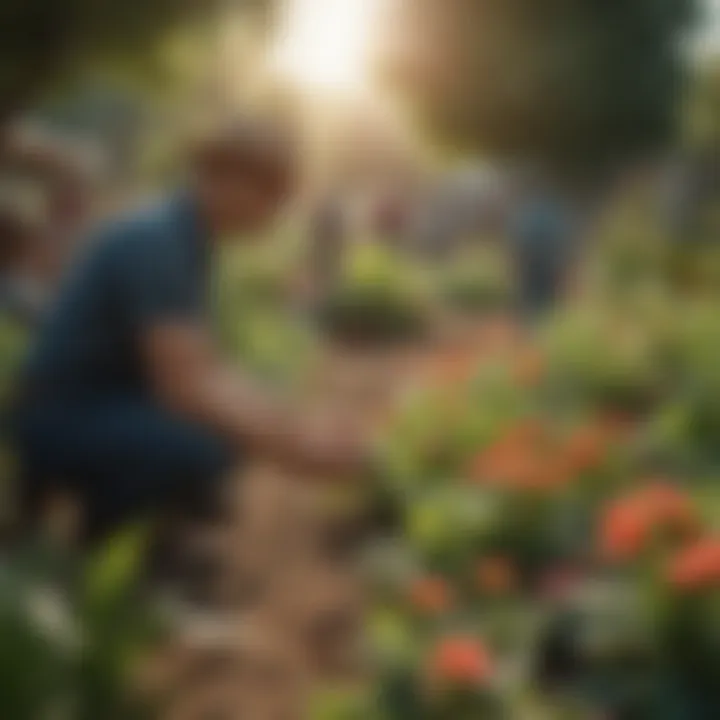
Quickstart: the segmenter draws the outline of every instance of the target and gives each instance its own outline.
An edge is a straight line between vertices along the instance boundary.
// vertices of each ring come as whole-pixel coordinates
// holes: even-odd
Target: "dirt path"
[[[228,531],[226,560],[221,590],[231,606],[237,606],[236,619],[204,645],[196,639],[185,647],[175,648],[177,697],[166,716],[167,720],[303,720],[309,693],[318,682],[354,678],[363,672],[358,665],[357,645],[360,638],[363,606],[363,586],[356,560],[363,529],[358,508],[342,502],[348,488],[341,481],[301,478],[269,466],[254,465],[237,481],[237,520]],[[456,327],[454,332],[430,345],[386,351],[367,351],[327,348],[307,392],[317,402],[347,408],[370,427],[377,427],[430,355],[450,349],[477,345],[482,339],[477,327]]]

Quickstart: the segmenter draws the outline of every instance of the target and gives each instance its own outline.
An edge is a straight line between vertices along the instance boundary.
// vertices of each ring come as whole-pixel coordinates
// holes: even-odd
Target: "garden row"
[[[583,273],[577,297],[532,331],[507,320],[485,321],[484,330],[463,347],[431,357],[423,377],[386,429],[383,466],[375,501],[394,509],[396,525],[369,555],[374,590],[367,653],[378,673],[370,691],[327,698],[328,717],[427,718],[645,718],[655,720],[709,720],[720,712],[720,401],[720,336],[718,300],[696,276],[688,288],[688,272],[708,271],[717,250],[711,245],[682,249],[657,244],[601,248]],[[685,260],[683,275],[671,257]]]

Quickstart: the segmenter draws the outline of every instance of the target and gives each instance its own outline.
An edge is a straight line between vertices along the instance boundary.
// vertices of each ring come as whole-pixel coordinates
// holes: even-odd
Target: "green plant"
[[[585,403],[593,407],[634,414],[648,412],[661,396],[665,378],[659,356],[655,338],[646,327],[620,311],[591,306],[577,308],[560,313],[544,331],[543,343],[548,365],[548,381],[551,391],[576,403]]]
[[[110,720],[139,720],[151,717],[151,708],[142,704],[133,689],[133,673],[144,652],[148,652],[160,636],[160,623],[139,593],[140,565],[145,545],[145,531],[135,529],[115,538],[83,562],[70,561],[56,549],[39,544],[26,550],[4,563],[0,575],[0,634],[0,695],[3,699],[3,716],[9,720],[34,720],[50,716],[73,720],[95,720],[101,717]]]
[[[508,308],[513,294],[509,269],[500,254],[489,249],[482,252],[470,253],[456,260],[447,268],[440,271],[440,292],[450,306],[466,312],[477,313],[490,312]]]
[[[345,273],[338,284],[324,300],[319,309],[319,317],[322,327],[333,336],[354,341],[377,341],[384,342],[415,337],[427,330],[429,319],[429,297],[426,282],[408,264],[402,262],[388,251],[369,243],[360,248],[349,260]]]
[[[20,364],[25,354],[28,341],[28,330],[20,323],[15,321],[11,318],[0,316],[0,406],[4,407],[14,386]]]

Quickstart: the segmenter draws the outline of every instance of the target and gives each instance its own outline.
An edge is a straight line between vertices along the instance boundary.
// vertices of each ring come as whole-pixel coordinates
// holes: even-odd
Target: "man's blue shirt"
[[[190,195],[182,194],[109,224],[90,241],[83,256],[77,261],[40,331],[28,365],[25,382],[41,397],[47,394],[78,395],[105,393],[144,393],[146,388],[141,356],[140,339],[142,331],[152,325],[166,321],[202,319],[206,314],[209,295],[209,265],[207,237]]]

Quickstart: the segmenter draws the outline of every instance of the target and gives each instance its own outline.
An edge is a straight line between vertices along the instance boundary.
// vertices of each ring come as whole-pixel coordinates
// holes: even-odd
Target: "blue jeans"
[[[91,539],[104,535],[120,526],[164,509],[210,512],[217,497],[218,484],[233,464],[233,454],[225,442],[207,429],[170,414],[146,399],[127,397],[109,397],[72,401],[68,399],[38,402],[18,412],[15,424],[15,435],[23,476],[23,493],[31,502],[51,486],[70,490],[81,497],[86,515],[86,531]]]

